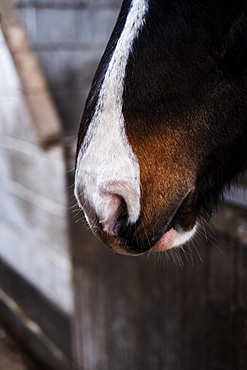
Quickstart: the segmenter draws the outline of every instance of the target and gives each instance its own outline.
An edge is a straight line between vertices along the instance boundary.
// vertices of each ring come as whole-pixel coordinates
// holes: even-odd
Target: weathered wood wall
[[[44,1],[34,0],[16,1],[21,16],[33,48],[36,52],[63,121],[64,134],[61,138],[61,123],[51,102],[45,81],[38,67],[36,59],[21,29],[10,0],[2,0],[0,4],[1,19],[5,24],[5,35],[8,47],[1,31],[0,48],[0,180],[0,287],[5,290],[0,292],[0,318],[14,323],[13,333],[35,351],[35,345],[47,357],[46,364],[53,361],[44,350],[44,343],[34,344],[34,332],[47,336],[48,346],[55,357],[55,365],[60,370],[69,366],[60,350],[69,357],[73,357],[71,322],[74,308],[73,271],[67,216],[70,211],[68,205],[66,172],[68,167],[65,162],[63,140],[71,135],[74,142],[85,98],[91,83],[92,76],[106,43],[117,14],[120,1]],[[18,326],[7,309],[12,307],[12,298],[17,304],[15,312],[20,320]],[[27,336],[26,323],[31,331]],[[37,323],[41,332],[35,330]]]
[[[4,120],[0,118],[2,132],[0,164],[1,176],[0,188],[1,192],[0,227],[2,231],[7,226],[11,231],[0,236],[3,260],[17,273],[16,283],[19,276],[25,276],[34,290],[28,289],[29,293],[25,295],[27,306],[35,305],[43,309],[42,302],[35,299],[37,289],[52,304],[69,314],[73,313],[74,328],[73,337],[75,359],[79,370],[134,370],[138,369],[151,370],[219,370],[245,370],[247,366],[247,248],[246,209],[229,206],[223,207],[220,216],[221,223],[207,227],[207,239],[200,233],[191,245],[180,251],[138,258],[123,257],[113,254],[100,244],[83,225],[81,213],[76,217],[72,210],[74,203],[71,188],[66,187],[62,145],[58,145],[45,152],[37,145],[35,129],[30,128],[28,115],[18,84],[11,88],[11,100],[5,90]],[[85,99],[93,74],[117,15],[121,0],[15,0],[30,38],[39,58],[63,121],[65,136],[75,137]],[[47,328],[58,316],[58,311],[54,309],[45,315],[42,325]],[[65,331],[61,331],[60,349],[66,352]],[[68,185],[73,185],[73,172],[68,172]],[[2,273],[5,284],[11,290],[6,273]],[[71,263],[72,261],[74,287],[71,291]],[[6,112],[6,106],[11,107],[11,114]],[[75,304],[71,296],[74,288]],[[64,320],[60,314],[61,324],[62,328]]]
[[[68,230],[68,203],[66,187],[66,167],[64,159],[64,149],[61,139],[61,124],[50,98],[45,82],[13,9],[8,0],[0,3],[1,24],[0,33],[0,314],[0,320],[10,321],[7,309],[8,304],[13,298],[20,308],[14,310],[18,317],[28,325],[31,332],[36,333],[42,343],[39,346],[39,355],[46,352],[44,348],[48,351],[49,346],[55,357],[66,362],[63,353],[71,357],[71,337],[70,318],[74,309],[71,254]],[[28,345],[35,349],[34,340],[27,339],[26,331],[16,324],[13,330],[24,343],[24,336]],[[11,303],[9,308],[16,306]],[[55,326],[60,324],[60,330]]]
[[[77,134],[78,127],[87,94],[91,84],[93,76],[114,25],[122,0],[14,0],[33,48],[37,54],[59,112],[62,118],[65,135],[70,136]]]
[[[66,176],[62,145],[57,145],[45,151],[39,145],[35,128],[30,117],[25,97],[22,92],[22,87],[12,58],[1,31],[0,32],[0,131],[0,174],[1,178],[0,185],[1,245],[0,252],[1,258],[10,264],[45,294],[50,299],[61,307],[67,312],[73,312],[73,300],[70,286],[71,282],[70,273],[71,269],[67,228],[67,209]],[[47,110],[46,105],[39,109]]]
[[[142,258],[124,257],[112,254],[89,234],[78,229],[73,235],[78,237],[74,242],[77,257],[75,266],[77,282],[76,289],[77,359],[81,369],[94,370],[110,369],[177,370],[237,370],[247,369],[247,245],[243,230],[243,220],[246,220],[246,211],[225,205],[220,216],[221,224],[206,229],[207,237],[199,233],[192,244],[184,247],[184,251],[178,250]]]

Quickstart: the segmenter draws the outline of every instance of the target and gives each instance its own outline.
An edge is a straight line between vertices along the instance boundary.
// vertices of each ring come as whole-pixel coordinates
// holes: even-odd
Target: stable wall
[[[115,21],[121,1],[15,1],[32,45],[32,51],[10,0],[1,0],[0,11],[4,36],[1,28],[0,37],[0,245],[0,317],[18,339],[31,350],[34,355],[52,368],[61,370],[71,368],[75,356],[74,343],[78,341],[73,336],[74,298],[74,265],[71,246],[70,223],[74,223],[68,191],[68,169],[73,168],[76,135],[82,111],[92,78]],[[56,103],[55,109],[50,96],[50,90]]]
[[[14,0],[17,6],[24,26],[33,48],[37,55],[51,92],[53,96],[58,110],[62,119],[65,136],[72,136],[77,134],[78,127],[86,98],[92,81],[93,76],[116,20],[122,0],[26,0]]]
[[[67,206],[65,168],[62,145],[55,145],[44,151],[38,144],[37,139],[20,81],[13,61],[1,30],[0,31],[0,133],[0,177],[0,193],[1,240],[0,255],[2,259],[38,288],[45,296],[69,313],[73,311],[73,300],[71,288],[71,268],[67,227]]]
[[[33,347],[33,353],[47,361],[52,352],[50,362],[58,363],[57,368],[66,369],[67,359],[72,357],[71,319],[74,309],[73,269],[68,230],[68,203],[64,149],[61,138],[61,123],[52,102],[44,79],[10,2],[0,3],[1,22],[0,35],[0,313],[0,320],[7,324],[25,345]],[[19,324],[15,323],[16,319],[10,319],[12,308],[19,319]],[[61,368],[60,360],[65,364]],[[35,337],[39,337],[37,345]],[[29,327],[29,334],[25,333]]]
[[[116,255],[107,250],[92,234],[83,227],[82,214],[75,216],[70,208],[68,225],[73,257],[73,274],[75,303],[73,317],[74,323],[73,342],[74,358],[80,370],[136,369],[153,370],[189,370],[193,369],[208,370],[245,370],[247,366],[247,342],[246,328],[247,306],[246,296],[247,264],[246,209],[227,205],[221,209],[220,223],[209,227],[204,238],[204,225],[190,245],[181,250],[173,250],[167,253],[140,258],[127,257]],[[96,21],[96,12],[103,15],[104,11],[117,15],[116,3],[99,1],[38,1],[25,0],[17,2],[45,72],[47,76],[62,117],[66,135],[74,136],[76,124],[93,72],[103,50],[103,41],[98,43],[92,42],[92,29],[88,35],[90,42],[84,44],[77,42],[80,38],[73,28],[83,29],[83,24],[87,25],[83,32],[83,38],[89,27],[102,28]],[[87,19],[78,26],[75,21],[78,12],[83,16],[84,11],[89,15],[95,15],[94,21],[88,26]],[[73,173],[67,174],[71,187],[67,188],[69,207],[73,206]],[[41,40],[39,34],[45,23],[47,28],[43,31],[46,37]],[[50,311],[42,324],[42,328],[52,316]],[[61,333],[62,326],[56,325],[59,329],[61,338],[66,337],[64,329]],[[50,302],[57,303],[49,298],[47,290],[43,290],[44,294]],[[58,310],[53,310],[54,323],[58,316]],[[66,353],[66,345],[60,342],[59,347]],[[100,40],[100,34],[97,30],[97,40]],[[22,135],[27,131],[23,125]],[[60,58],[56,59],[56,53],[60,53]],[[32,291],[32,300],[36,293]]]

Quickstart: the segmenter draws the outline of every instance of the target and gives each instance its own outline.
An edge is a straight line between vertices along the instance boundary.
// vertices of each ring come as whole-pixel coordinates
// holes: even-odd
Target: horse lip
[[[174,246],[173,245],[174,240],[175,242],[176,237],[184,233],[188,232],[192,232],[195,227],[196,223],[196,219],[193,225],[189,225],[191,226],[189,230],[185,230],[180,224],[179,219],[179,213],[182,213],[186,205],[185,203],[190,201],[194,191],[194,188],[190,188],[181,200],[170,218],[170,220],[165,228],[165,231],[162,232],[160,238],[158,238],[153,246],[148,250],[145,253],[152,251],[158,250],[157,245],[162,241],[160,240],[167,238],[167,242],[169,238],[170,247],[164,249],[164,250],[169,249]]]
[[[170,246],[164,249],[169,249],[173,246],[173,242],[186,231],[180,224],[179,219],[179,213],[182,213],[183,209],[187,206],[186,202],[190,203],[190,200],[194,191],[194,188],[190,188],[181,199],[170,218],[168,224],[164,227],[163,231],[161,230],[158,237],[151,239],[150,237],[150,243],[147,243],[145,251],[141,251],[141,243],[139,248],[135,248],[128,245],[128,242],[125,246],[125,240],[122,241],[122,247],[125,252],[125,254],[138,256],[143,255],[149,252],[154,251],[158,251],[157,247],[158,243],[162,240],[169,239]],[[194,229],[195,224],[193,224],[190,231]],[[118,239],[121,245],[121,238]]]
[[[98,222],[96,228],[94,224],[94,232],[108,247],[110,249],[114,252],[125,255],[134,256],[140,256],[152,251],[160,251],[157,247],[158,243],[164,238],[170,239],[172,243],[170,247],[164,249],[164,250],[169,249],[172,247],[173,242],[177,235],[181,235],[181,230],[184,231],[179,222],[176,222],[176,218],[177,218],[180,211],[183,210],[184,204],[192,195],[194,189],[189,189],[181,200],[171,216],[168,224],[160,235],[155,241],[153,238],[153,246],[150,242],[150,248],[142,252],[140,244],[140,251],[136,251],[133,247],[129,246],[125,239],[120,236],[116,237],[112,235],[108,235],[100,228],[100,224]]]
[[[179,225],[180,230],[181,228],[181,226],[176,222],[176,218],[179,218],[179,213],[181,213],[185,208],[185,202],[189,202],[189,201],[193,194],[194,190],[194,188],[193,188],[189,190],[181,200],[178,205],[176,209],[174,211],[166,227],[166,232],[170,231],[172,229],[176,230]]]
[[[187,232],[193,235],[194,232],[196,228],[196,220],[192,227],[188,230],[184,230],[182,226],[181,226],[179,222],[177,222],[176,218],[178,218],[179,212],[183,211],[184,207],[185,207],[184,203],[191,198],[194,189],[190,189],[185,196],[181,201],[178,207],[171,218],[170,221],[167,226],[165,231],[157,242],[151,249],[151,250],[155,252],[158,251],[158,252],[170,249],[174,246],[174,243],[178,237]],[[187,237],[186,240],[187,242]]]

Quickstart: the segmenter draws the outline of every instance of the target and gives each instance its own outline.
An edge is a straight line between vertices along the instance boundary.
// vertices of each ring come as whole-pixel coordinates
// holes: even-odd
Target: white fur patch
[[[192,238],[196,231],[197,227],[197,225],[195,225],[191,231],[187,232],[183,231],[180,227],[178,231],[174,230],[176,229],[171,229],[163,235],[161,239],[158,242],[152,249],[155,252],[162,252],[172,248],[175,247],[182,245]]]
[[[148,8],[148,0],[133,0],[123,29],[114,51],[104,78],[98,99],[94,115],[90,124],[77,160],[77,167],[75,181],[75,194],[78,202],[84,210],[86,214],[87,220],[94,219],[90,216],[91,208],[98,215],[99,219],[102,223],[108,218],[112,211],[105,207],[107,194],[117,194],[123,197],[127,205],[129,216],[128,222],[132,223],[136,222],[140,213],[140,181],[139,164],[128,141],[125,131],[122,109],[125,72],[129,55],[134,41],[143,25]]]
[[[182,245],[191,239],[195,233],[197,228],[197,224],[195,224],[195,225],[191,231],[186,232],[182,230],[183,229],[178,230],[176,238],[175,238],[173,243],[173,247],[176,247]]]

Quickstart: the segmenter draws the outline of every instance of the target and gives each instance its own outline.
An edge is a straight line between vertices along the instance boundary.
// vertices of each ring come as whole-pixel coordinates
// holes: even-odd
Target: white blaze
[[[145,16],[148,9],[148,0],[133,0],[130,7],[125,24],[110,61],[99,94],[97,105],[82,146],[79,153],[75,181],[75,194],[78,201],[86,213],[87,220],[90,222],[90,213],[91,208],[96,212],[101,222],[107,219],[109,211],[105,208],[107,194],[117,194],[121,196],[125,199],[128,208],[129,216],[129,222],[133,222],[137,221],[140,211],[140,178],[138,161],[134,154],[126,136],[124,124],[124,119],[122,111],[124,81],[128,59],[134,41],[142,27],[145,21]]]

